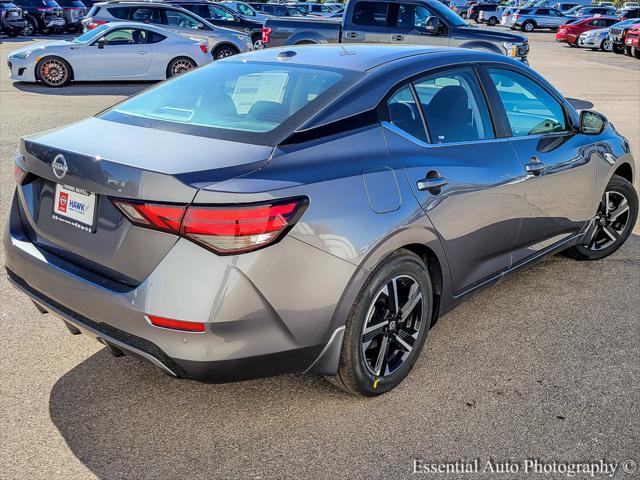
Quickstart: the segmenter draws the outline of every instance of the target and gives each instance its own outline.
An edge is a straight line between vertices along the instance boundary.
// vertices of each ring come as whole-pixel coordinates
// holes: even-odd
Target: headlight
[[[12,57],[10,58],[21,59],[25,59],[29,57],[32,53],[32,51],[28,51],[24,52],[20,52],[10,56]]]
[[[517,57],[518,55],[518,49],[523,46],[521,43],[503,42],[503,47],[505,48],[507,56],[513,57]]]

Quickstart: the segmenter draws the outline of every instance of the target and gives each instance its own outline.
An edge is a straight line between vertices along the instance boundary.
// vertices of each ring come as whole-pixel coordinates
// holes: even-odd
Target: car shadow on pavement
[[[48,95],[75,96],[126,95],[133,95],[147,88],[156,84],[158,82],[74,82],[68,86],[57,88],[52,88],[39,84],[20,82],[15,82],[14,85],[18,90],[29,93]]]

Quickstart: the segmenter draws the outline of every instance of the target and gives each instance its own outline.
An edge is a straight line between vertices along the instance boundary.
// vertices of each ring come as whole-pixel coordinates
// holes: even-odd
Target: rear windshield
[[[356,76],[361,75],[356,72],[333,69],[270,63],[248,63],[236,61],[223,61],[214,63],[158,85],[116,106],[98,117],[103,119],[196,135],[267,145],[276,143],[290,134],[309,117],[320,110],[329,101],[351,84]]]

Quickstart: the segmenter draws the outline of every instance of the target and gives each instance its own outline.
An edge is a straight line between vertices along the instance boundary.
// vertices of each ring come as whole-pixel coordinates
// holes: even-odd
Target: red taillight
[[[145,203],[134,203],[114,199],[112,202],[133,224],[144,227],[176,234],[179,234],[181,222],[185,212],[186,206],[180,206]]]
[[[91,30],[99,26],[107,23],[106,21],[100,20],[92,20],[87,26],[88,29]]]
[[[283,234],[299,219],[309,203],[305,197],[265,204],[256,204],[236,206],[181,206],[130,202],[114,199],[113,204],[134,224],[141,227],[149,228],[179,235],[221,255],[244,253],[270,245],[281,239]]]
[[[202,52],[206,54],[208,53],[207,46],[203,44],[200,44],[199,46]]]
[[[305,210],[308,203],[307,199],[292,199],[284,202],[256,205],[232,207],[189,207],[182,223],[181,235],[219,254],[232,254],[249,252],[263,247],[273,243],[280,239],[283,233],[297,221]]]
[[[21,185],[25,179],[28,174],[29,173],[17,164],[14,163],[14,167],[13,171],[15,183],[18,185]]]
[[[263,27],[262,30],[262,42],[263,44],[267,44],[270,40],[270,36],[272,32],[273,29],[269,27]]]
[[[159,327],[182,331],[193,332],[205,332],[205,327],[204,323],[169,319],[166,318],[148,315],[147,317],[152,325]]]

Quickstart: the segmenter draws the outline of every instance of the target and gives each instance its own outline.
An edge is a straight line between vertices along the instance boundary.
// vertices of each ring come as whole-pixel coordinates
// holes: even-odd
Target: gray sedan
[[[577,112],[557,90],[521,62],[496,54],[471,50],[410,46],[334,45],[267,49],[215,62],[158,85],[91,118],[22,139],[15,157],[16,186],[3,243],[9,280],[36,303],[39,310],[61,317],[71,332],[95,336],[115,355],[134,354],[176,377],[218,382],[305,371],[323,375],[348,392],[372,396],[391,390],[406,377],[419,356],[432,323],[473,292],[562,250],[577,260],[596,260],[614,253],[629,237],[638,213],[638,198],[633,186],[634,162],[627,142],[602,115],[592,111]]]

